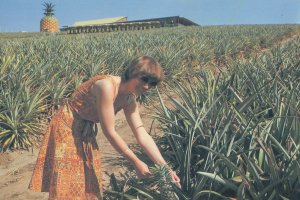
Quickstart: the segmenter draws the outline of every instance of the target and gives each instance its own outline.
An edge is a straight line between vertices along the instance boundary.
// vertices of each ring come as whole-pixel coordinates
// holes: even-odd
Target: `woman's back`
[[[96,75],[87,81],[83,83],[76,89],[71,97],[68,101],[68,104],[73,112],[75,112],[80,118],[91,121],[96,123],[100,121],[99,120],[97,113],[96,105],[96,98],[90,91],[91,86],[97,81],[100,80],[108,78],[112,83],[115,89],[116,89],[116,83],[112,76],[108,75]]]

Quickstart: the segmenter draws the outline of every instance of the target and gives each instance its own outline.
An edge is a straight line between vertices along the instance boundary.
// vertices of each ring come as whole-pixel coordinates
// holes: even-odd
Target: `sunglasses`
[[[152,78],[146,76],[142,76],[141,78],[140,76],[140,80],[141,80],[145,83],[149,84],[150,86],[154,87],[159,83],[157,81],[152,79]]]

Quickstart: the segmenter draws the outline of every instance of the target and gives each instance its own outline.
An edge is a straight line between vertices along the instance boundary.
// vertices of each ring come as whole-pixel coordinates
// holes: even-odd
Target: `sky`
[[[0,32],[18,32],[22,31],[33,32],[38,32],[40,21],[43,16],[43,3],[47,2],[55,4],[55,15],[59,22],[59,27],[66,26],[71,26],[75,21],[99,19],[123,16],[127,16],[129,21],[134,20],[175,16],[179,16],[184,17],[202,26],[213,25],[257,24],[300,24],[300,0],[48,0],[44,1],[38,0],[0,0]]]

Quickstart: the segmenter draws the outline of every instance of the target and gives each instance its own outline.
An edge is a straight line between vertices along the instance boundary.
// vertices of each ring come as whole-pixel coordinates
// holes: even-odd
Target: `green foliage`
[[[107,200],[118,199],[126,199],[130,200],[137,199],[149,199],[157,200],[155,199],[172,200],[179,200],[178,195],[182,195],[179,188],[173,183],[170,174],[170,168],[165,165],[160,166],[156,165],[150,168],[151,177],[139,180],[134,177],[128,175],[123,177],[119,180],[117,180],[113,173],[111,176],[112,190],[106,191],[105,195]]]
[[[0,34],[1,40],[0,53],[0,68],[1,102],[0,106],[1,112],[1,138],[2,150],[11,149],[24,146],[28,147],[32,140],[30,135],[36,135],[37,129],[31,133],[22,129],[27,130],[21,123],[32,123],[40,118],[41,114],[45,114],[46,110],[42,112],[38,110],[31,110],[29,115],[23,106],[30,102],[30,97],[35,93],[40,95],[33,98],[36,104],[33,108],[39,107],[41,103],[44,107],[56,109],[63,99],[68,96],[81,82],[96,74],[103,73],[111,73],[118,74],[122,73],[123,67],[130,59],[142,54],[149,54],[158,57],[167,68],[167,72],[171,72],[176,75],[175,66],[181,65],[188,52],[189,45],[184,40],[182,30],[174,30],[175,37],[170,35],[169,31],[157,30],[161,33],[172,37],[165,43],[161,38],[153,39],[157,31],[144,34],[139,32],[97,35],[61,36],[57,35],[35,34],[30,38],[30,33],[8,35],[6,34]],[[22,145],[22,139],[13,139],[19,137],[19,133],[28,140],[27,145]],[[178,37],[182,42],[177,43],[173,38]],[[196,45],[202,43],[195,43],[197,38],[196,35],[192,41]],[[191,34],[198,34],[195,28]],[[12,141],[19,141],[21,145],[15,145],[19,142]]]
[[[33,84],[35,83],[30,80],[30,77],[20,79],[19,77],[15,78],[11,76],[6,82],[0,85],[0,90],[4,92],[1,93],[0,108],[0,151],[5,151],[9,149],[11,150],[16,149],[27,149],[38,142],[39,136],[42,131],[42,122],[40,117],[46,110],[46,106],[44,101],[47,97],[44,92],[43,88],[34,88]]]
[[[27,149],[36,144],[42,132],[41,122],[67,98],[80,83],[97,74],[122,74],[128,62],[139,55],[149,55],[157,58],[165,70],[167,83],[176,79],[176,95],[181,98],[172,98],[173,105],[176,109],[165,108],[159,117],[168,136],[163,139],[165,154],[180,173],[183,189],[175,192],[180,199],[219,198],[231,196],[260,199],[275,196],[289,197],[289,193],[296,194],[299,183],[299,162],[299,88],[299,38],[283,47],[275,47],[278,42],[292,34],[299,25],[269,25],[261,26],[179,27],[144,31],[130,31],[126,32],[72,35],[67,35],[40,33],[16,33],[12,34],[0,33],[0,151],[19,149]],[[161,192],[142,186],[137,181],[121,189],[124,198],[136,198],[137,191],[139,198],[160,199]],[[272,48],[272,54],[258,58],[261,48]],[[220,77],[213,76],[207,69],[215,70],[219,68]],[[247,63],[235,61],[240,57],[250,59]],[[162,189],[162,185],[152,183]]]
[[[286,199],[298,199],[300,186],[299,167],[300,158],[299,145],[299,130],[300,122],[299,107],[300,101],[299,52],[300,42],[299,37],[280,47],[273,48],[270,53],[266,53],[257,58],[252,58],[247,61],[237,61],[225,71],[221,72],[216,76],[209,72],[203,71],[195,74],[185,81],[180,79],[168,84],[174,94],[168,97],[173,105],[167,108],[161,98],[162,107],[158,113],[158,118],[166,135],[161,143],[165,153],[180,172],[184,192],[191,199],[218,199],[222,198],[253,199],[272,199],[279,197]]]

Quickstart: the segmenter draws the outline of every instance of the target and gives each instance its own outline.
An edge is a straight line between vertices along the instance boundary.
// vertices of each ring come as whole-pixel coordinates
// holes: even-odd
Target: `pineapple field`
[[[298,199],[300,195],[300,80],[300,25],[241,25],[234,26],[182,27],[122,32],[70,35],[55,33],[36,33],[16,34],[0,33],[0,149],[1,155],[8,155],[17,151],[26,152],[39,147],[43,134],[43,130],[62,101],[69,96],[80,83],[97,74],[111,74],[120,75],[129,61],[138,56],[149,55],[159,60],[165,71],[166,79],[163,84],[140,98],[148,120],[150,134],[152,134],[169,164],[180,175],[182,188],[178,188],[171,183],[168,174],[168,166],[154,166],[149,162],[154,175],[150,180],[137,180],[132,172],[132,167],[128,166],[129,170],[116,177],[112,173],[105,195],[105,199],[178,199],[186,200],[209,199]],[[16,195],[6,195],[12,199],[42,199],[29,193],[20,193]],[[9,181],[0,185],[0,192],[13,188],[17,181]],[[136,153],[142,156],[143,152],[136,148]]]

